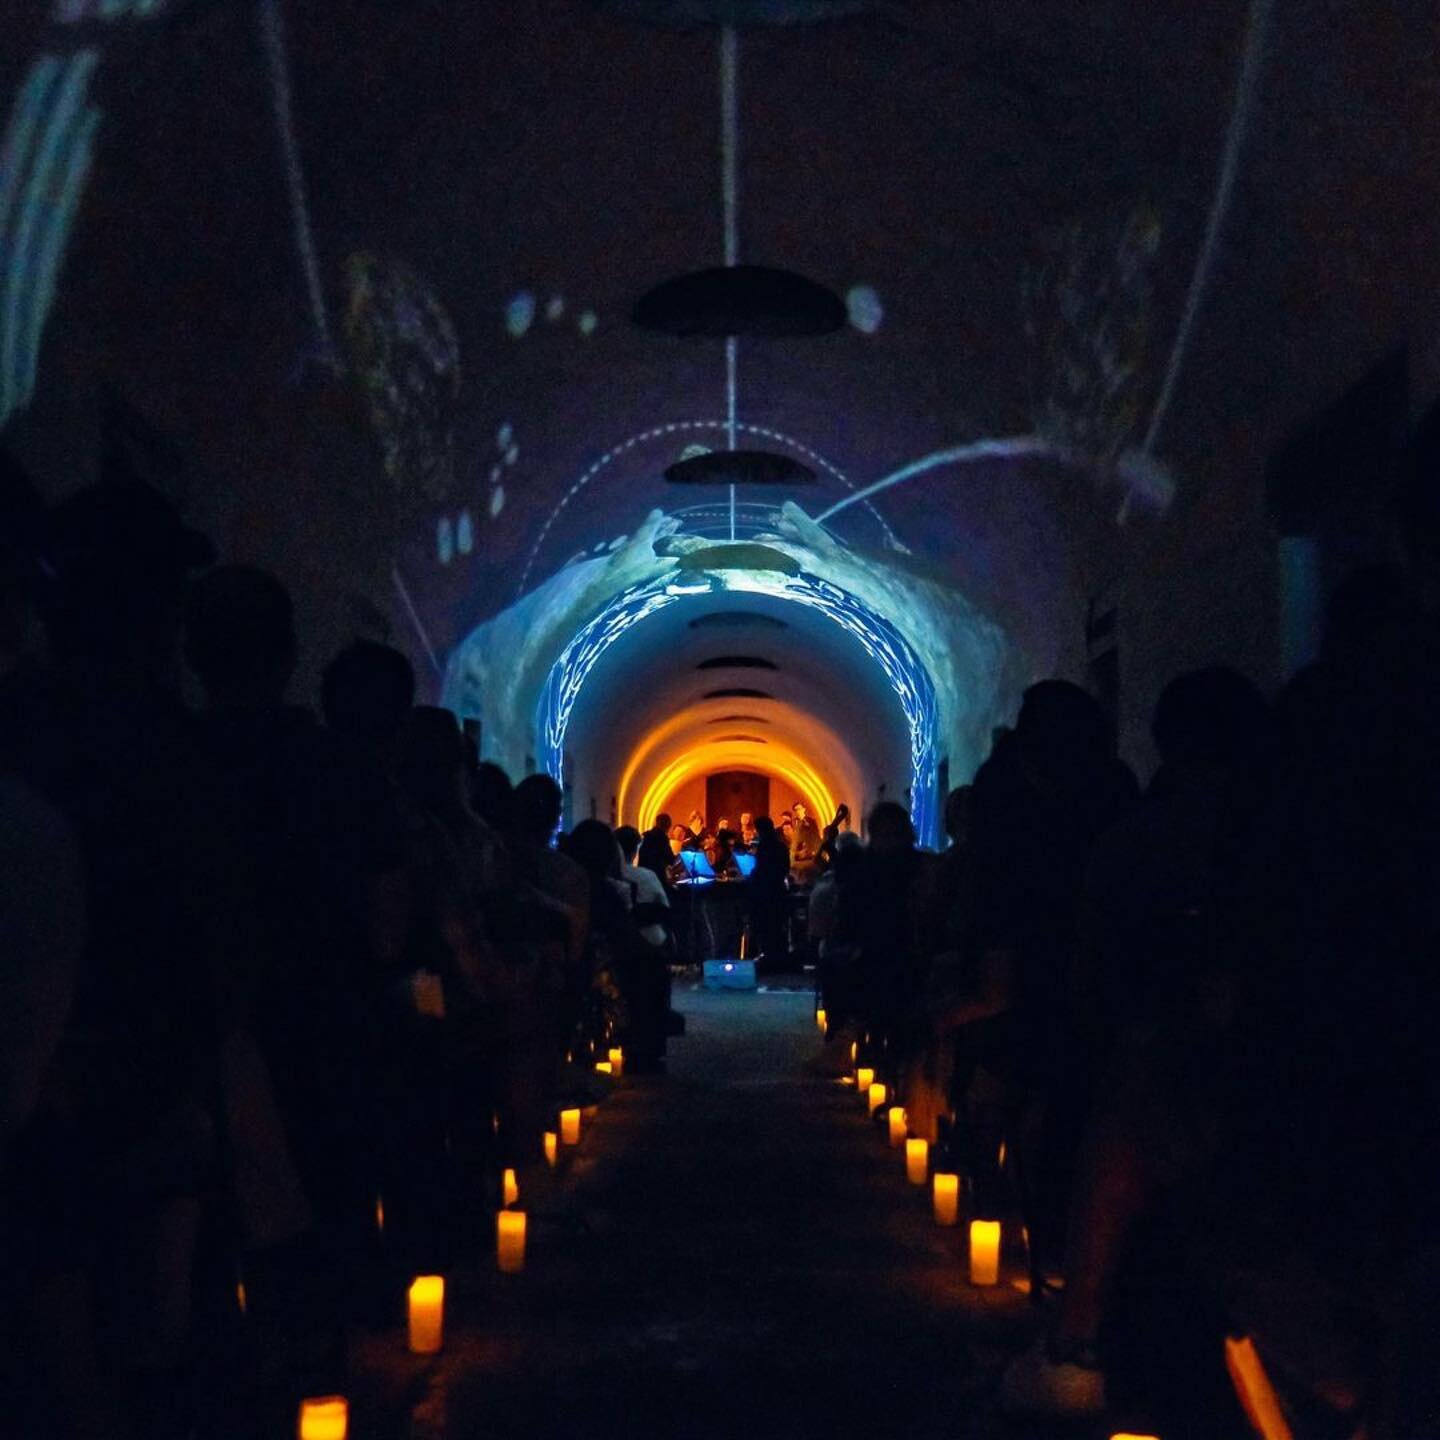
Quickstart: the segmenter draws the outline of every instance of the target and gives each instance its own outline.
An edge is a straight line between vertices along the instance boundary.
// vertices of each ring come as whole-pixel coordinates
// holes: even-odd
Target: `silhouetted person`
[[[763,815],[756,818],[755,867],[746,882],[750,926],[756,956],[772,969],[781,968],[788,959],[789,851],[779,838],[772,817]]]
[[[561,909],[568,929],[567,951],[566,1012],[562,1020],[564,1042],[568,1044],[570,1028],[578,1016],[579,1000],[588,989],[591,980],[583,965],[591,897],[590,881],[571,857],[553,847],[563,808],[563,797],[559,785],[548,775],[534,774],[521,779],[514,792],[511,846],[516,872]]]
[[[1076,685],[1052,679],[1026,690],[1013,734],[1003,735],[974,782],[974,817],[978,864],[973,943],[978,967],[975,996],[951,1019],[983,1027],[971,1037],[982,1047],[993,1072],[1010,1086],[1013,1123],[1025,1142],[1011,1147],[1022,1165],[1034,1265],[1058,1265],[1069,1161],[1089,1087],[1076,1047],[1069,981],[1076,954],[1081,891],[1096,837],[1131,809],[1138,795],[1134,777],[1115,757],[1108,721],[1099,703]]]
[[[1131,1226],[1160,1190],[1198,1182],[1215,1157],[1215,1138],[1234,1078],[1234,1037],[1220,1018],[1236,1011],[1242,942],[1233,893],[1262,806],[1272,752],[1270,711],[1254,686],[1231,670],[1216,668],[1184,674],[1164,687],[1151,728],[1162,763],[1140,807],[1103,834],[1095,844],[1085,883],[1078,1039],[1090,1047],[1087,1067],[1101,1082],[1081,1143],[1064,1263],[1066,1287],[1047,1343],[1013,1367],[1006,1385],[1007,1404],[1014,1410],[1071,1413],[1099,1408],[1105,1396],[1099,1344],[1106,1303]]]
[[[621,826],[614,833],[622,855],[622,877],[632,888],[634,896],[634,915],[644,937],[655,946],[665,946],[669,933],[669,898],[662,880],[652,870],[636,862],[641,845],[641,834],[632,826]]]
[[[671,816],[663,812],[656,816],[654,825],[642,836],[636,863],[654,873],[663,886],[667,880],[674,857],[671,845]]]
[[[792,866],[800,877],[808,877],[814,869],[821,843],[821,835],[817,822],[809,813],[805,803],[797,800],[794,810],[794,826],[791,853]]]
[[[586,820],[577,825],[564,842],[566,854],[584,870],[590,889],[590,922],[587,949],[588,970],[597,982],[596,996],[604,994],[606,978],[618,989],[621,1006],[606,1016],[615,1026],[616,1037],[625,1050],[626,1066],[642,1072],[656,1068],[664,1055],[669,1011],[669,973],[663,950],[645,939],[631,911],[631,891],[622,877],[621,850],[608,826],[597,820]]]
[[[80,846],[87,879],[87,938],[58,1060],[69,1101],[75,1253],[92,1266],[101,1338],[127,1411],[141,1433],[163,1436],[184,1431],[186,1394],[180,1370],[188,1336],[190,1272],[201,1199],[215,1163],[213,1110],[219,1041],[229,1022],[219,983],[235,917],[224,911],[221,867],[200,824],[205,802],[183,710],[170,685],[186,576],[214,558],[210,543],[185,525],[159,493],[113,470],[107,482],[77,493],[50,512],[38,542],[42,573],[37,598],[52,663],[50,675],[24,666],[0,700],[0,754],[64,813]]]
[[[373,1098],[368,1091],[381,972],[372,904],[377,884],[405,869],[406,853],[398,818],[361,763],[305,709],[284,704],[297,653],[291,602],[282,584],[264,571],[236,566],[213,570],[194,586],[189,600],[185,655],[205,694],[205,710],[194,726],[206,776],[207,811],[232,862],[230,876],[247,923],[248,962],[243,976],[236,1044],[253,1038],[272,1083],[288,1145],[313,1216],[313,1246],[338,1276],[368,1236],[377,1178],[370,1164]]]
[[[493,762],[483,761],[476,767],[471,786],[471,803],[475,813],[499,834],[508,834],[513,827],[514,813],[514,787],[503,768]]]

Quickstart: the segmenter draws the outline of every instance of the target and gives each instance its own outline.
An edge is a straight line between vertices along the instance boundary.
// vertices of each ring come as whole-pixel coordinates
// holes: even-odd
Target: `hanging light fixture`
[[[735,450],[710,452],[682,459],[671,465],[663,473],[669,483],[687,485],[738,485],[794,486],[814,483],[817,477],[813,470],[788,456],[775,452],[755,450]]]
[[[770,338],[828,334],[843,328],[848,319],[844,301],[827,287],[794,272],[768,266],[734,265],[707,269],[672,277],[643,295],[632,310],[632,319],[640,328],[681,336],[758,336]]]

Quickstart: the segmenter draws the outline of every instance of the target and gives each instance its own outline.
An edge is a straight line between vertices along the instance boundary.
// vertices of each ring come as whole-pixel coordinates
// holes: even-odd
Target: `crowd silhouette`
[[[562,793],[547,775],[511,779],[479,757],[450,712],[417,703],[410,662],[388,645],[357,640],[324,670],[320,715],[287,701],[298,652],[292,601],[276,577],[217,557],[153,489],[120,475],[45,509],[8,461],[0,501],[0,875],[5,944],[0,970],[0,1240],[7,1434],[134,1438],[281,1433],[298,1397],[340,1386],[348,1324],[393,1316],[398,1281],[481,1244],[476,1219],[507,1166],[543,1178],[542,1138],[559,1106],[584,1100],[602,1046],[623,1044],[627,1068],[658,1070],[678,1020],[670,1006],[672,825],[665,814],[643,835],[586,819],[558,840]],[[798,808],[793,828],[810,888],[809,926],[832,1043],[849,1042],[902,1096],[911,1124],[965,1175],[979,1213],[1020,1213],[1043,1333],[1007,1370],[1002,1403],[1030,1415],[1098,1413],[1141,1367],[1153,1387],[1203,1384],[1160,1354],[1146,1317],[1162,1315],[1172,1338],[1189,1326],[1261,1330],[1299,1405],[1375,1440],[1435,1434],[1440,1083],[1432,1060],[1440,932],[1440,693],[1432,602],[1440,529],[1420,489],[1403,510],[1409,564],[1360,570],[1334,592],[1321,655],[1271,703],[1237,673],[1217,667],[1179,675],[1159,696],[1152,729],[1161,766],[1145,788],[1117,757],[1107,715],[1082,688],[1056,679],[1033,685],[972,782],[947,798],[943,853],[921,851],[904,806],[877,804],[861,841],[841,815],[823,832]],[[750,850],[749,925],[762,954],[787,952],[794,853],[769,816],[747,817],[729,840]],[[198,1395],[225,1393],[198,1433]],[[182,702],[180,654],[199,698]]]

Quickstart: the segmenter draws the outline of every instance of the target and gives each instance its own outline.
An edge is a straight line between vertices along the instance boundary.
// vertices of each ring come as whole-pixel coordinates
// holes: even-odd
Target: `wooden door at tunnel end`
[[[708,775],[706,781],[706,822],[713,828],[722,817],[727,819],[738,828],[741,814],[749,812],[753,817],[770,813],[770,780],[768,776],[748,771],[726,771]]]

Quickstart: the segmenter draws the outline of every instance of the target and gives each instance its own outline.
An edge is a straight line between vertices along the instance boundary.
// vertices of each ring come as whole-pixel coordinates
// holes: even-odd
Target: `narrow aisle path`
[[[984,1398],[996,1362],[995,1331],[1024,1321],[1024,1302],[1010,1290],[976,1293],[964,1282],[959,1234],[932,1225],[927,1191],[904,1183],[903,1160],[866,1125],[853,1090],[817,1074],[818,1039],[809,994],[716,994],[677,990],[689,1034],[673,1044],[667,1077],[627,1080],[603,1108],[573,1162],[578,1224],[537,1223],[524,1276],[497,1278],[470,1301],[471,1320],[448,1346],[440,1377],[448,1440],[488,1437],[778,1437],[897,1436],[957,1439],[998,1434]]]

